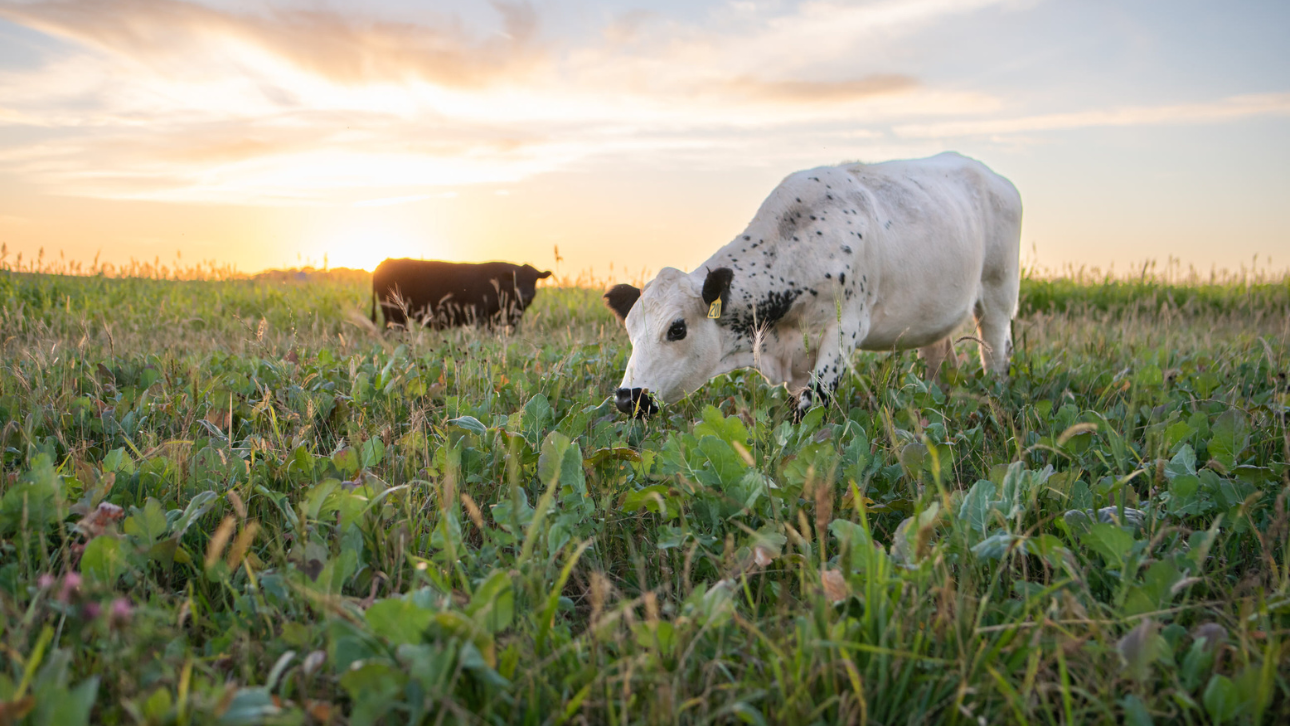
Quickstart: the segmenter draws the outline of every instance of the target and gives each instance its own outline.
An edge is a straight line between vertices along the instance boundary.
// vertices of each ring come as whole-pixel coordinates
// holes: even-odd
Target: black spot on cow
[[[531,266],[500,262],[473,264],[407,259],[386,259],[374,270],[371,319],[376,324],[378,302],[387,325],[407,326],[409,319],[438,329],[470,324],[493,325],[497,323],[514,326],[535,297],[537,280],[549,277],[552,273],[548,271],[540,272]]]
[[[839,276],[839,283],[845,285],[846,281],[846,277],[845,273],[841,273]]]
[[[753,335],[757,326],[766,327],[774,325],[788,313],[793,303],[800,296],[801,290],[770,291],[749,308],[739,310],[729,316],[727,324],[735,334]]]
[[[796,214],[791,210],[781,216],[777,231],[781,238],[786,238],[792,235],[793,231],[797,228],[797,220],[800,218],[800,214]]]

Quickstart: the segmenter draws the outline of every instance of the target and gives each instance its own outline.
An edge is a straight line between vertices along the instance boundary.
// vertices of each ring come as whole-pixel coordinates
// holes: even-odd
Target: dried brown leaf
[[[822,571],[821,578],[825,595],[831,602],[836,603],[844,601],[849,595],[849,587],[844,577],[840,571],[835,569]]]

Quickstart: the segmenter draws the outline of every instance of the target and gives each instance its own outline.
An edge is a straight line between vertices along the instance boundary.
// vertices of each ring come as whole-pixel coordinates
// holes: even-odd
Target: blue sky
[[[1290,57],[1282,37],[1290,22],[1290,2],[919,0],[907,2],[450,2],[292,3],[66,0],[0,3],[0,238],[11,254],[61,251],[77,259],[213,259],[249,270],[321,260],[370,267],[387,254],[462,259],[515,259],[550,266],[558,244],[565,271],[654,270],[666,265],[693,267],[740,230],[778,180],[794,170],[843,161],[917,157],[952,148],[982,160],[1017,184],[1026,208],[1023,244],[1027,260],[1045,266],[1129,266],[1172,257],[1201,269],[1247,266],[1256,254],[1283,269],[1290,258]]]

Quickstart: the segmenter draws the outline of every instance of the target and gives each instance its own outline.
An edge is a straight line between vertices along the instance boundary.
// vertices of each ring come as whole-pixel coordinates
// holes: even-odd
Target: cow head
[[[639,417],[651,415],[657,411],[656,397],[667,403],[674,403],[697,389],[710,378],[722,372],[723,345],[721,328],[712,316],[721,311],[714,303],[726,304],[733,274],[727,267],[708,271],[702,282],[674,268],[664,268],[643,290],[624,284],[617,285],[603,296],[607,304],[627,329],[633,348],[622,382],[616,392],[616,405],[620,411]]]
[[[530,265],[526,264],[515,269],[515,286],[520,299],[519,303],[521,309],[527,309],[534,299],[536,294],[536,284],[537,280],[549,278],[552,273],[548,271],[539,271]]]

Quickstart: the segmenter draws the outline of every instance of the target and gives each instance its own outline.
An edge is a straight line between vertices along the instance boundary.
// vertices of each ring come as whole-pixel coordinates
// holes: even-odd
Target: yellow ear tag
[[[717,319],[721,317],[722,303],[720,298],[713,301],[707,314],[707,318],[712,319]]]

